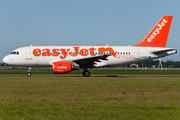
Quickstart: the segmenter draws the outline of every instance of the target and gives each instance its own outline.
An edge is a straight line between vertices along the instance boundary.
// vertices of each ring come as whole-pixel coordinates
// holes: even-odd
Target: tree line
[[[142,69],[142,67],[153,68],[153,67],[157,68],[160,62],[159,60],[150,60],[152,61],[148,61],[136,64],[139,66],[137,67],[141,67]],[[169,60],[165,61],[161,61],[163,68],[180,68],[180,61],[176,61]]]

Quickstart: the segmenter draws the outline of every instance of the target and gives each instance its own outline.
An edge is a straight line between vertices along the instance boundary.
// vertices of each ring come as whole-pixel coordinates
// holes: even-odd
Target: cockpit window
[[[9,54],[18,55],[19,55],[19,52],[18,51],[14,51]]]

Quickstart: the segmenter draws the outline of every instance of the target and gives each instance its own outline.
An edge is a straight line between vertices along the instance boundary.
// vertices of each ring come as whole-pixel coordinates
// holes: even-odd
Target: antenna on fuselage
[[[33,44],[31,44],[30,46],[31,48]]]
[[[108,45],[107,43],[106,48]]]

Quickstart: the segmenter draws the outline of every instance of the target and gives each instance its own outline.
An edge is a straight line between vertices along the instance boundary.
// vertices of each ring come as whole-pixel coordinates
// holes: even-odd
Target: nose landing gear
[[[32,74],[31,73],[31,68],[29,68],[28,71],[27,75],[29,78]]]

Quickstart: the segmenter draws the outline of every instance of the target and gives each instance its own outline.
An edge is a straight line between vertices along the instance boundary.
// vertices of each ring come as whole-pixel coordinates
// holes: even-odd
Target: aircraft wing
[[[58,62],[56,61],[61,62],[74,62],[78,64],[80,64],[78,65],[82,68],[83,67],[102,67],[107,65],[108,64],[104,62],[109,60],[106,58],[112,55],[115,56],[116,52],[113,53],[109,54],[104,54],[93,56],[80,57],[76,56],[75,58],[67,60],[62,60],[58,61],[60,60],[56,60],[50,61],[51,66],[53,63],[54,62]]]
[[[104,54],[104,55],[90,56],[81,58],[77,59],[79,58],[72,59],[73,62],[75,62],[81,66],[79,67],[88,66],[94,66],[98,67],[108,65],[102,61],[107,61],[108,60],[107,57],[112,55],[110,54]]]

